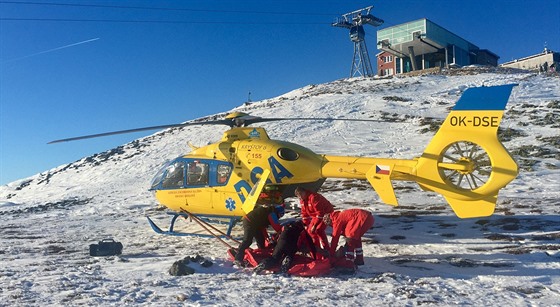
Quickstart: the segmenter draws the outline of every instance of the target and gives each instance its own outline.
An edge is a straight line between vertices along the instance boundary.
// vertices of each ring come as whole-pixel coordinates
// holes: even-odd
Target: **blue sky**
[[[176,123],[228,110],[245,102],[250,91],[252,100],[271,98],[297,88],[344,78],[349,75],[353,48],[346,30],[329,26],[338,15],[374,4],[372,14],[386,21],[379,29],[422,18],[427,18],[484,49],[488,49],[500,56],[500,63],[541,52],[545,46],[554,51],[560,51],[560,0],[484,0],[458,1],[454,0],[304,1],[291,0],[281,1],[80,1],[63,0],[15,2],[0,0],[0,184],[5,184],[117,146],[153,132],[139,133],[51,145],[45,144],[54,139],[147,126]],[[376,53],[376,28],[366,28],[366,41],[372,60]],[[307,117],[322,114],[301,114]]]

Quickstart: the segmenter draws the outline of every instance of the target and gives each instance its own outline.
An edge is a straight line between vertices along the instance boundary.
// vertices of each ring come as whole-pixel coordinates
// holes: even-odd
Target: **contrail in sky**
[[[75,43],[66,45],[59,47],[43,51],[28,55],[17,58],[4,61],[3,63],[11,62],[16,61],[35,56],[47,53],[52,52],[71,47],[99,40],[99,38],[95,38],[91,39]]]

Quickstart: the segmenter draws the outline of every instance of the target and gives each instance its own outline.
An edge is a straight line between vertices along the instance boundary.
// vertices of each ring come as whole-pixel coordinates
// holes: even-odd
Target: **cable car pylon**
[[[374,26],[379,26],[385,22],[369,13],[374,6],[370,6],[365,8],[344,14],[335,21],[331,26],[345,28],[350,30],[350,39],[354,44],[354,50],[350,75],[350,77],[362,76],[367,77],[373,76],[373,72],[365,40],[365,31],[363,26],[367,24]]]

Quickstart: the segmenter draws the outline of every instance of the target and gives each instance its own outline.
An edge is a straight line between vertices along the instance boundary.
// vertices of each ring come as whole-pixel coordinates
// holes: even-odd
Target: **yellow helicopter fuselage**
[[[178,235],[172,228],[179,215],[188,216],[194,214],[230,220],[228,235],[236,221],[260,203],[271,204],[282,202],[285,197],[293,196],[296,186],[317,191],[327,178],[343,178],[367,180],[379,196],[381,202],[395,206],[399,205],[391,181],[403,180],[416,182],[422,189],[441,194],[459,218],[483,217],[493,214],[499,191],[518,175],[518,166],[496,135],[514,84],[505,85],[470,88],[464,92],[421,155],[408,160],[387,158],[322,155],[297,144],[271,139],[263,128],[249,126],[257,123],[284,120],[310,120],[379,121],[374,120],[343,118],[264,118],[235,111],[221,119],[208,120],[130,129],[55,140],[49,143],[56,143],[149,130],[200,125],[227,125],[232,128],[226,131],[220,141],[200,148],[193,148],[192,152],[174,159],[164,165],[153,179],[151,189],[160,203],[175,212],[168,232],[164,231],[148,218],[155,232]]]
[[[253,186],[259,179],[265,169],[270,170],[270,174],[267,184],[284,186],[318,181],[322,178],[321,167],[323,163],[322,156],[300,145],[282,141],[271,140],[263,128],[243,127],[237,127],[226,131],[219,142],[195,149],[189,154],[179,157],[168,163],[161,172],[163,176],[155,177],[152,187],[159,202],[172,210],[179,211],[182,207],[193,213],[209,215],[242,216],[246,214],[240,209]],[[168,188],[164,186],[165,177],[176,164],[183,165],[182,176],[175,185]],[[205,178],[200,182],[189,182],[191,163],[203,168]]]

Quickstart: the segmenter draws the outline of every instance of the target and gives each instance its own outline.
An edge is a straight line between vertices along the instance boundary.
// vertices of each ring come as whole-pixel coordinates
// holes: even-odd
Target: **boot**
[[[354,260],[354,264],[357,265],[359,265],[360,266],[365,264],[364,261],[363,257],[358,257]]]
[[[354,261],[354,264],[357,265],[364,265],[364,261],[363,252],[362,248],[356,248],[355,251],[356,257]]]
[[[280,267],[280,272],[285,274],[286,273],[288,272],[291,266],[292,262],[292,257],[288,256],[286,256],[283,260]]]
[[[355,259],[354,256],[354,250],[352,250],[348,247],[347,246],[345,253],[345,258],[348,260],[353,261]]]
[[[265,262],[262,262],[254,268],[253,271],[255,274],[259,274],[263,271],[265,270]]]

